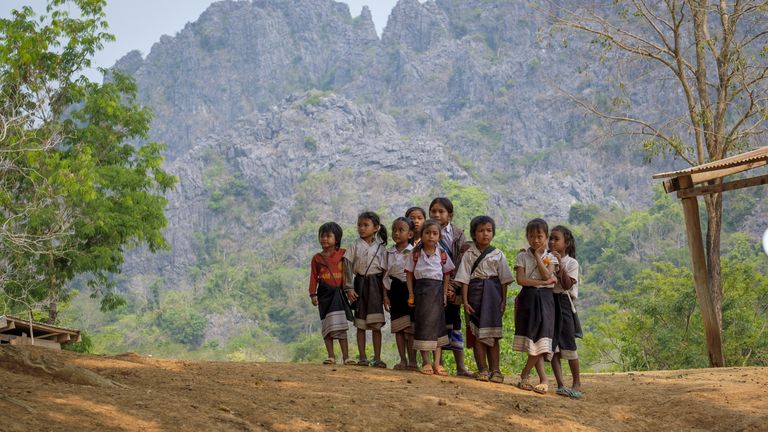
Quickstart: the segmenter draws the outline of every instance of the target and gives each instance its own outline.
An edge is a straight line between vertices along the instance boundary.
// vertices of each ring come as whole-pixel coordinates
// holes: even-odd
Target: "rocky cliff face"
[[[349,226],[362,209],[380,210],[386,219],[401,214],[414,198],[435,192],[442,177],[477,185],[492,195],[491,214],[508,226],[521,223],[525,214],[536,213],[562,222],[574,202],[628,206],[648,201],[651,169],[643,164],[639,152],[622,145],[595,146],[595,123],[556,92],[551,81],[567,76],[573,87],[587,94],[602,89],[594,75],[575,75],[578,64],[567,49],[541,42],[537,32],[543,21],[528,2],[471,0],[399,0],[379,40],[367,9],[354,19],[346,5],[330,0],[258,0],[216,2],[197,20],[172,37],[164,36],[144,59],[133,51],[115,65],[136,78],[141,101],[155,110],[152,138],[169,144],[168,167],[182,182],[170,196],[168,237],[174,251],[156,257],[137,252],[126,265],[127,283],[140,291],[150,277],[161,275],[176,287],[191,287],[189,270],[200,257],[195,245],[201,234],[214,232],[236,241],[232,248],[260,248],[266,238],[279,238],[293,225],[335,219]],[[312,184],[332,188],[330,196],[307,192]],[[298,265],[314,247],[314,237],[296,259]]]

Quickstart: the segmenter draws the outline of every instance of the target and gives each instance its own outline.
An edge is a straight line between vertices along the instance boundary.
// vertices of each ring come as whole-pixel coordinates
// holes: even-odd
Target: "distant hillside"
[[[307,262],[316,249],[316,226],[333,219],[347,228],[345,243],[353,238],[356,213],[370,209],[381,213],[386,225],[411,205],[426,206],[433,196],[446,193],[446,184],[475,187],[502,228],[517,229],[533,215],[564,223],[573,204],[629,210],[651,205],[651,173],[681,165],[673,160],[645,164],[643,151],[624,137],[606,138],[598,123],[555,90],[555,83],[597,103],[611,104],[610,68],[589,55],[589,41],[571,40],[567,46],[549,38],[536,1],[442,0],[433,1],[399,0],[379,39],[367,8],[354,18],[345,4],[329,0],[219,1],[174,36],[163,36],[146,56],[131,51],[114,66],[136,78],[140,100],[155,112],[151,138],[169,145],[167,168],[181,178],[178,188],[169,196],[167,237],[174,250],[153,255],[140,250],[130,256],[118,280],[130,300],[131,309],[156,326],[183,329],[205,327],[193,336],[175,341],[184,344],[231,344],[234,337],[246,337],[250,343],[294,342],[317,326],[317,317],[306,298]],[[636,110],[660,101],[666,83],[635,97]],[[141,346],[116,330],[114,347]],[[745,218],[754,220],[766,211],[757,205]],[[255,358],[285,358],[285,354],[260,352]],[[124,330],[126,324],[114,317],[104,320]],[[457,207],[458,216],[468,221],[467,209]],[[184,308],[180,315],[166,312],[175,306]],[[225,325],[213,326],[211,320],[224,318]]]

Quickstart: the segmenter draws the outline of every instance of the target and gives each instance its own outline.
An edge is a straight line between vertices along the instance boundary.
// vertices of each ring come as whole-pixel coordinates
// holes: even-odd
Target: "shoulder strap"
[[[470,277],[482,261],[489,253],[493,252],[496,248],[490,245],[485,248],[474,262],[472,268],[470,272]]]
[[[375,253],[374,251],[374,256],[371,260],[366,268],[365,272],[364,272],[363,276],[367,276],[367,273],[371,266],[373,261],[376,260],[377,256],[378,256],[378,252],[381,246],[381,242],[377,242],[377,247]]]
[[[453,252],[451,247],[452,246],[447,244],[443,238],[442,237],[439,241],[439,245],[440,245],[442,250],[448,253],[451,258],[453,259]]]

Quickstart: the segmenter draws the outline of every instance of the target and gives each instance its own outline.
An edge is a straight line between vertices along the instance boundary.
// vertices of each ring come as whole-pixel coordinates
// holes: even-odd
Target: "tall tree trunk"
[[[55,325],[57,322],[58,315],[57,302],[54,300],[49,303],[48,312],[49,316],[48,317],[48,324]]]
[[[723,293],[720,256],[721,240],[722,210],[722,193],[714,193],[716,194],[705,195],[704,198],[707,214],[706,250],[707,256],[709,287],[717,319],[719,329],[722,334],[722,311]]]

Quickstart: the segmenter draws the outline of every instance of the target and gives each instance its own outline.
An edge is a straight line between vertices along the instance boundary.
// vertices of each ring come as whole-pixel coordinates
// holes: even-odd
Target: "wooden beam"
[[[746,179],[742,179],[724,183],[713,185],[702,186],[686,189],[679,190],[676,195],[680,198],[684,198],[721,192],[754,186],[768,184],[768,175],[763,175]]]
[[[53,333],[44,334],[40,335],[41,334],[36,334],[35,338],[38,339],[45,339],[49,338],[53,339],[53,337],[61,335],[62,333],[53,332]]]
[[[5,331],[16,329],[15,324],[13,321],[7,321],[5,326],[4,326],[0,328],[0,332]]]
[[[695,288],[699,305],[701,310],[710,363],[711,367],[725,367],[725,362],[721,331],[717,320],[715,308],[709,287],[707,265],[702,238],[698,204],[697,198],[693,196],[681,199],[688,241],[689,251],[691,258]],[[685,189],[693,187],[690,175],[679,178],[681,187]]]

